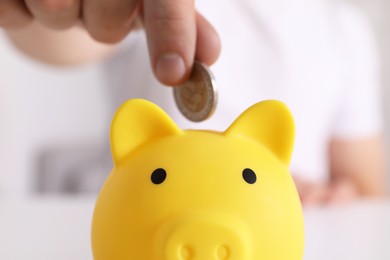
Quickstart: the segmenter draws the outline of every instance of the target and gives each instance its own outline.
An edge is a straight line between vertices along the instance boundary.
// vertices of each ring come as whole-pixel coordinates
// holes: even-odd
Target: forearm
[[[56,31],[45,28],[36,22],[35,22],[30,25],[22,29],[5,31],[10,40],[14,45],[18,49],[25,54],[39,61],[54,65],[67,66],[80,64],[95,61],[105,56],[111,52],[114,46],[95,42],[81,26],[76,26],[64,31]]]

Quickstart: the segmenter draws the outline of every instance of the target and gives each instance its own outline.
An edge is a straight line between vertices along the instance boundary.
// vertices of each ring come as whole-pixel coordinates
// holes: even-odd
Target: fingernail
[[[156,75],[159,80],[166,84],[173,84],[180,80],[184,75],[186,71],[186,69],[184,61],[181,56],[176,53],[167,53],[162,55],[158,58],[158,59],[156,67]]]

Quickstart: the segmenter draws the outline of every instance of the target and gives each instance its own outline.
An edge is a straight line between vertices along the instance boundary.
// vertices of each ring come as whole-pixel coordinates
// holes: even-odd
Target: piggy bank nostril
[[[180,252],[180,260],[188,260],[193,259],[194,253],[194,251],[191,246],[187,245],[185,245],[181,247]]]
[[[229,259],[230,253],[229,247],[225,245],[220,245],[222,246],[217,247],[216,251],[217,259],[220,260],[224,260]]]

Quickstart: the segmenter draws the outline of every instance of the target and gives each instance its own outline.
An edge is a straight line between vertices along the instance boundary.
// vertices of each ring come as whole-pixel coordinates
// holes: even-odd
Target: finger
[[[303,206],[313,206],[320,205],[324,204],[327,200],[329,196],[329,190],[327,186],[325,185],[317,184],[319,185],[313,184],[311,187],[307,188],[304,195],[301,198],[301,199]]]
[[[147,35],[149,50],[151,61],[156,77],[163,83],[167,85],[176,85],[184,81],[188,76],[193,64],[195,52],[196,40],[196,20],[193,0],[144,0],[144,24]]]
[[[66,29],[72,27],[77,21],[79,17],[80,13],[80,0],[25,0],[26,3],[30,11],[33,15],[35,19],[50,28],[57,29]]]
[[[17,0],[0,0],[0,27],[7,29],[16,29],[21,28],[27,25],[32,21],[32,17],[24,3],[24,2]]]
[[[197,33],[195,59],[209,65],[213,64],[219,56],[221,49],[221,43],[218,34],[214,28],[201,14],[197,13],[196,17]]]
[[[83,5],[83,19],[86,28],[92,37],[98,41],[108,43],[115,43],[120,41],[128,34],[132,27],[138,12],[139,2],[135,0],[84,0]]]
[[[310,188],[313,184],[306,181],[304,181],[299,177],[295,175],[292,176],[292,177],[299,195],[299,196],[301,200],[302,201],[308,191],[310,191]]]
[[[332,204],[340,205],[344,205],[354,200],[358,197],[358,193],[357,189],[352,183],[344,181],[340,181],[340,182],[334,184],[332,188],[332,193],[329,199],[329,203]]]

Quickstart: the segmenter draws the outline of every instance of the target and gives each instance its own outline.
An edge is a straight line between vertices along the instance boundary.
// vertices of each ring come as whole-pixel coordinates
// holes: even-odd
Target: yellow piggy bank
[[[114,163],[114,168],[100,192],[93,217],[92,236],[93,255],[95,260],[269,260],[297,260],[303,258],[303,219],[300,201],[288,168],[293,148],[294,126],[292,117],[285,105],[278,101],[266,101],[256,104],[241,114],[225,132],[190,130],[183,131],[157,106],[145,100],[135,99],[123,104],[116,113],[111,126],[111,146]]]

